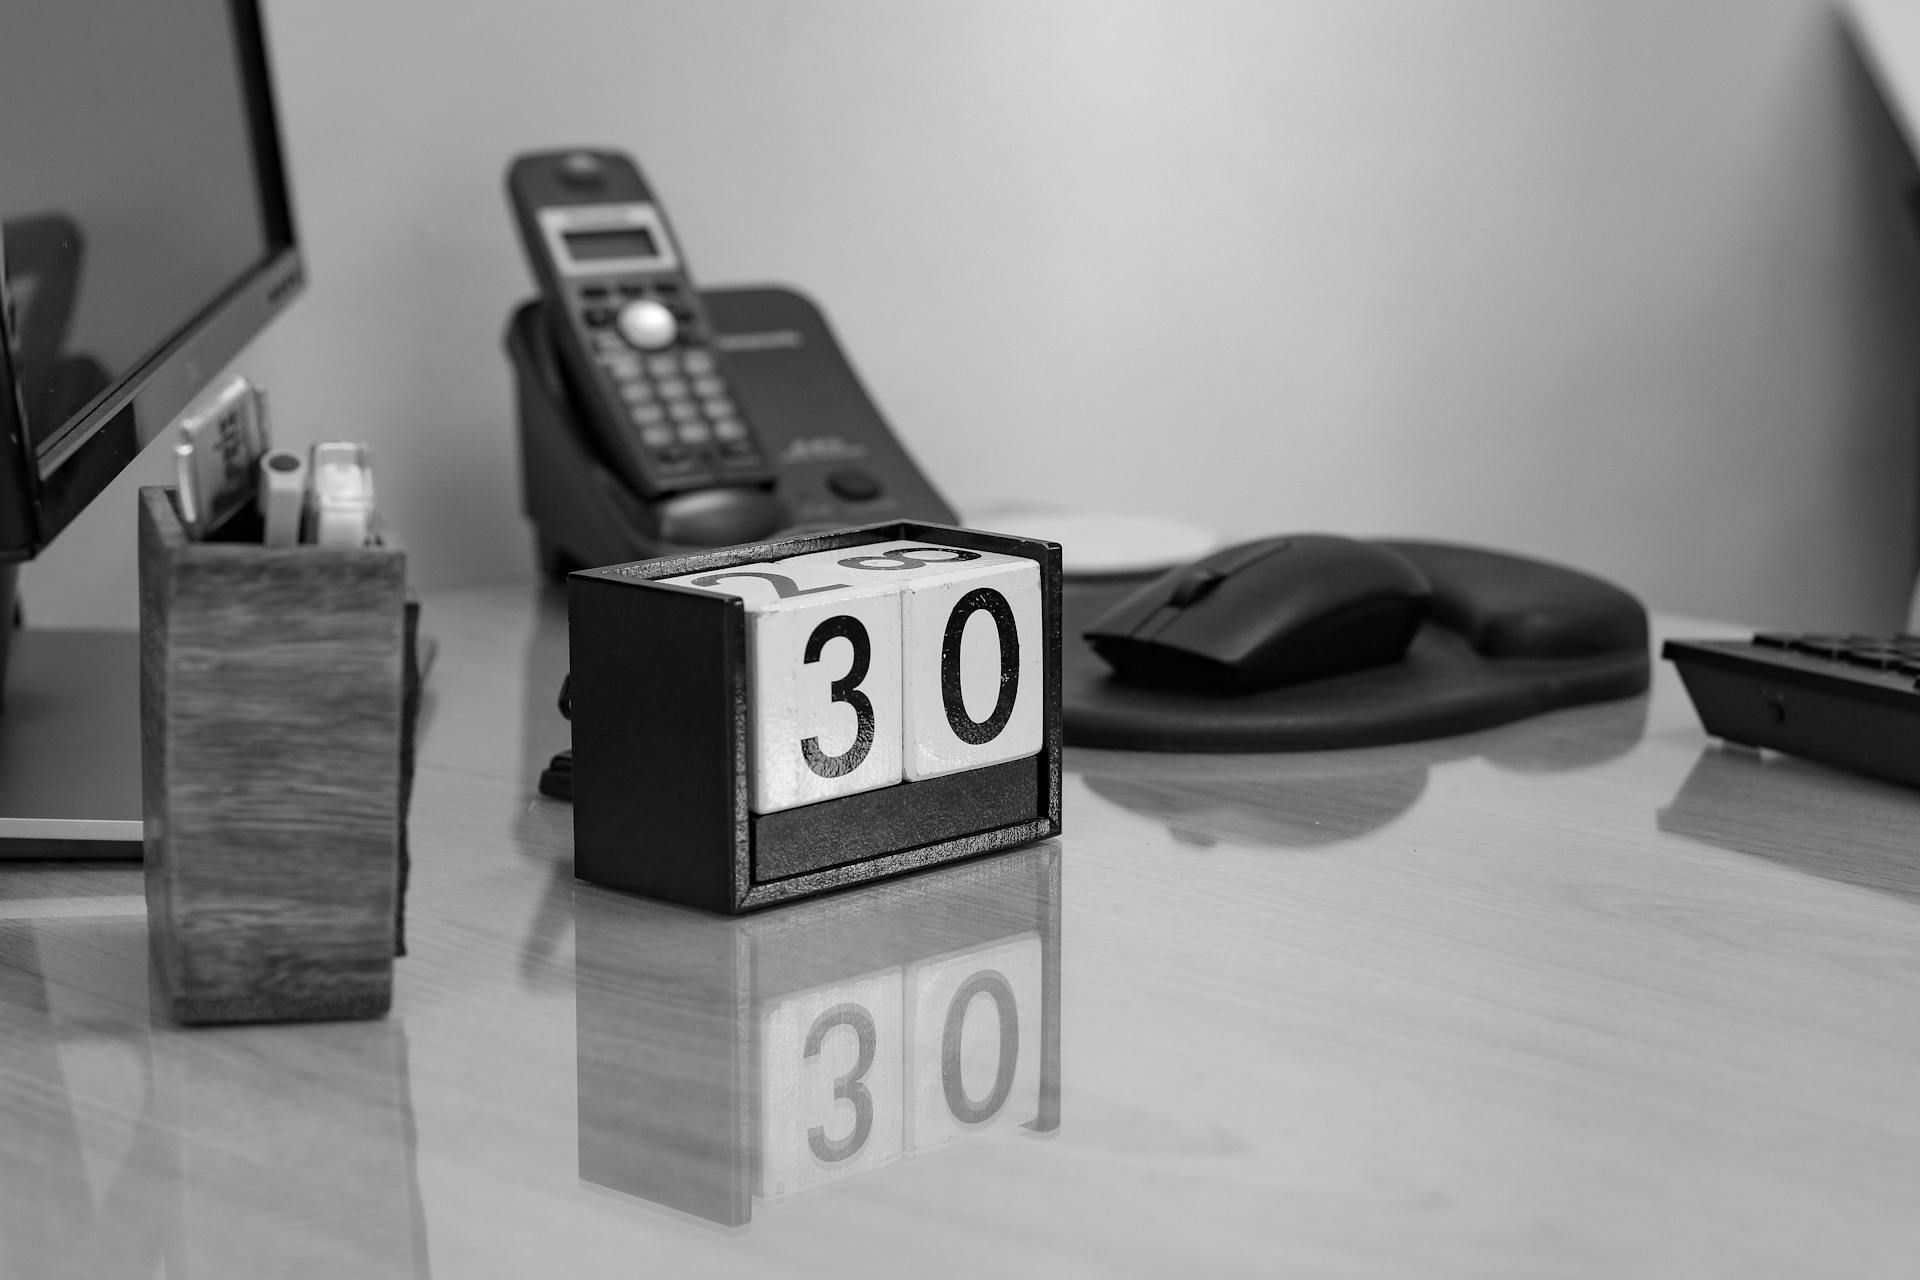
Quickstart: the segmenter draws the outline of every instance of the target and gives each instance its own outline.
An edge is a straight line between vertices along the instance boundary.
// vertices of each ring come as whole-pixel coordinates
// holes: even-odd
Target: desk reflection
[[[1048,844],[738,919],[713,916],[581,884],[575,890],[580,1177],[587,1181],[725,1226],[745,1227],[755,1202],[775,1203],[1007,1128],[1049,1132],[1060,1124],[1060,853]]]
[[[429,1271],[417,1184],[404,1032],[394,1021],[188,1030],[150,1023],[145,914],[123,913],[0,919],[0,1219],[0,1270],[9,1275],[141,1280],[151,1277],[426,1277]],[[85,907],[84,900],[15,900],[3,904],[15,912]]]
[[[1912,834],[1920,820],[1920,792],[1796,758],[1716,743],[1704,748],[1672,802],[1657,814],[1658,829],[1739,853],[1763,858],[1817,876],[1920,902],[1920,852],[1915,851]]]
[[[1091,793],[1164,826],[1176,841],[1191,848],[1207,849],[1223,841],[1276,849],[1315,848],[1361,837],[1383,828],[1412,808],[1426,791],[1427,770],[1420,766],[1361,770],[1340,766],[1289,773],[1260,756],[1250,765],[1204,757],[1204,768],[1120,776],[1088,772],[1080,774]]]
[[[1318,848],[1365,837],[1381,830],[1412,810],[1425,794],[1432,769],[1477,757],[1498,768],[1521,774],[1572,772],[1601,765],[1626,755],[1645,734],[1648,699],[1639,697],[1555,711],[1534,719],[1471,734],[1347,751],[1311,752],[1123,755],[1093,751],[1069,752],[1066,768],[1100,798],[1165,827],[1174,840],[1191,848],[1206,849],[1224,843],[1285,850]]]

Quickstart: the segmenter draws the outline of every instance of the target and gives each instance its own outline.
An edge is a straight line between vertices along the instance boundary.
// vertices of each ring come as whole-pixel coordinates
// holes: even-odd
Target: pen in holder
[[[379,1018],[390,1006],[403,870],[405,684],[409,668],[404,554],[385,547],[265,547],[255,543],[189,540],[170,488],[140,490],[141,697],[146,891],[155,977],[166,1008],[181,1023]]]

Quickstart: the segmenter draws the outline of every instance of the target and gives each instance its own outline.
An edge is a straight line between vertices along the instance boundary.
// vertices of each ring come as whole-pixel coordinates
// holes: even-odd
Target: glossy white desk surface
[[[1068,751],[1064,836],[1034,850],[735,921],[662,907],[572,880],[568,808],[535,795],[537,766],[567,738],[551,703],[566,661],[559,594],[523,585],[430,596],[424,628],[437,639],[411,824],[415,865],[395,1011],[380,1023],[183,1031],[150,1023],[137,871],[0,868],[0,1275],[114,1277],[1161,1275],[1915,1275],[1920,1256],[1920,796],[1803,764],[1710,746],[1665,663],[1650,699],[1577,710],[1453,741],[1340,754],[1183,757]],[[1057,957],[1055,990],[1026,981],[1057,1029],[1053,1130],[991,1126],[791,1195],[753,1197],[753,1170],[775,1162],[757,1135],[763,1018],[782,986],[912,964],[970,927]],[[852,1124],[846,1102],[821,1121],[830,1138]],[[1036,1118],[1029,1074],[1011,1103]]]

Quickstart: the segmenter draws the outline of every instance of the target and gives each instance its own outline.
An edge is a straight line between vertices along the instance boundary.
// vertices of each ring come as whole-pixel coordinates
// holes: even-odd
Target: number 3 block
[[[769,1003],[760,1015],[760,1175],[755,1193],[772,1200],[897,1159],[903,1151],[902,1042],[902,973],[894,969],[791,995]]]
[[[1043,700],[1040,567],[1029,558],[905,541],[810,554],[780,561],[780,567],[837,575],[841,580],[896,587],[900,592],[903,686],[904,778],[916,781],[1033,755],[1041,748]]]
[[[751,810],[763,814],[897,783],[902,780],[900,616],[896,590],[889,585],[786,562],[747,564],[718,571],[663,579],[666,583],[740,597],[747,610],[752,768]]]

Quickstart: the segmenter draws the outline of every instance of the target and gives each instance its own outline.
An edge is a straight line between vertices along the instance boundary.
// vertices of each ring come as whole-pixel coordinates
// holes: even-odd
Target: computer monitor
[[[14,632],[17,567],[50,543],[300,289],[302,277],[257,0],[9,0],[0,48],[0,358],[0,666],[7,676],[0,711],[0,858],[139,856],[137,649],[132,634]]]

